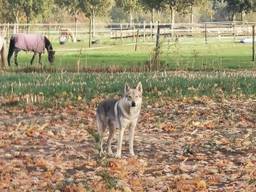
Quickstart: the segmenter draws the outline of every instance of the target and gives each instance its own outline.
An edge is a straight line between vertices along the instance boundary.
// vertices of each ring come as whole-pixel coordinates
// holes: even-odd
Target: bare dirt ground
[[[123,149],[123,158],[119,159],[104,157],[99,159],[95,133],[95,108],[100,99],[87,103],[67,103],[63,106],[49,107],[35,105],[17,106],[19,105],[10,106],[8,99],[1,98],[0,103],[0,191],[61,191],[70,192],[93,191],[171,191],[175,192],[200,191],[237,191],[252,192],[256,190],[256,98],[221,98],[213,99],[206,97],[176,100],[159,100],[155,102],[145,102],[137,129],[135,141],[135,152],[138,156],[132,159],[128,154],[128,147],[126,142]]]

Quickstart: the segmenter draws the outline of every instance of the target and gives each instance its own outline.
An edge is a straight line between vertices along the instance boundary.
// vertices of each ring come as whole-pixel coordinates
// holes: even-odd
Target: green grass
[[[251,61],[251,44],[241,44],[233,41],[233,39],[229,39],[222,41],[216,38],[209,39],[208,44],[204,43],[203,39],[191,39],[185,38],[176,43],[172,42],[167,39],[162,39],[161,58],[161,63],[164,70],[179,70],[202,71],[219,70],[244,69],[256,69],[256,63]],[[75,43],[68,43],[64,45],[60,45],[56,42],[54,42],[54,47],[57,51],[56,55],[56,59],[53,65],[48,64],[46,55],[43,56],[43,61],[45,68],[50,68],[68,71],[76,71],[78,61],[80,61],[79,69],[88,68],[101,68],[116,67],[125,69],[135,67],[143,67],[149,60],[152,55],[154,45],[154,41],[148,42],[139,41],[138,50],[136,53],[134,50],[134,45],[131,40],[124,40],[122,45],[120,40],[102,40],[100,44],[94,46],[93,48],[88,49],[87,41]],[[29,64],[32,54],[23,52],[19,54],[18,60],[20,64],[19,68],[26,68],[30,66]],[[18,70],[13,64],[11,70]],[[37,61],[36,59],[34,67],[38,67]],[[80,53],[80,49],[82,49],[81,56]],[[67,49],[71,49],[68,52]]]
[[[131,40],[124,40],[122,45],[120,40],[109,40],[105,39],[99,44],[88,50],[88,42],[69,43],[61,45],[54,41],[54,48],[57,50],[55,63],[51,65],[48,64],[46,55],[43,56],[44,69],[62,72],[63,73],[32,73],[28,74],[22,73],[3,73],[0,77],[0,95],[9,95],[42,94],[47,98],[83,98],[89,100],[94,97],[99,96],[111,96],[122,93],[124,82],[130,82],[135,85],[138,81],[142,81],[145,96],[157,98],[161,96],[174,97],[178,98],[188,96],[200,96],[204,95],[213,96],[217,95],[220,89],[226,95],[256,95],[256,85],[255,74],[247,71],[256,70],[256,63],[251,62],[251,45],[236,43],[231,39],[226,39],[223,42],[216,38],[209,38],[208,44],[205,44],[202,38],[195,39],[181,38],[177,44],[166,39],[162,39],[161,48],[161,63],[164,70],[195,71],[182,73],[168,73],[167,75],[160,73],[85,73],[68,73],[76,71],[78,67],[77,63],[80,61],[79,69],[82,71],[88,68],[101,69],[117,67],[125,70],[134,67],[143,67],[152,55],[154,45],[154,41],[148,42],[139,41],[138,52],[134,52],[134,45]],[[23,52],[19,54],[19,67],[13,66],[6,71],[31,71],[29,63],[32,54]],[[34,68],[41,69],[35,60]],[[229,73],[224,72],[238,70],[243,72]],[[79,50],[82,49],[81,56]]]
[[[40,74],[36,73],[26,74],[22,73],[18,74],[4,74],[0,76],[0,95],[6,96],[10,95],[43,94],[47,99],[56,98],[71,98],[75,99],[81,97],[87,100],[99,96],[113,96],[118,94],[121,95],[125,81],[128,82],[132,85],[136,85],[137,82],[141,81],[143,85],[144,96],[148,97],[157,98],[163,96],[176,98],[207,95],[205,96],[216,96],[221,89],[224,95],[256,95],[256,79],[254,74],[249,72],[239,73],[227,73],[223,72],[207,73],[197,72],[199,73],[180,73],[176,74],[172,73],[167,74],[161,73],[117,73],[113,74],[107,73],[84,73],[80,74],[72,73],[62,73],[48,74],[44,73]]]

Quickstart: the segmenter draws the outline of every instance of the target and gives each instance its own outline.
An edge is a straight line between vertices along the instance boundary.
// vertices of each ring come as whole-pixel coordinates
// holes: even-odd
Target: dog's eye
[[[127,96],[127,99],[130,100],[133,98],[131,96]]]

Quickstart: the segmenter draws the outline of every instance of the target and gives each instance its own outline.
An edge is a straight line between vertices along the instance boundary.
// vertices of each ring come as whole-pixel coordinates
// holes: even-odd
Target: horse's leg
[[[18,65],[17,59],[18,53],[19,51],[15,51],[15,63],[17,67]]]
[[[14,52],[15,48],[15,39],[13,36],[10,40],[9,49],[7,58],[8,62],[8,66],[10,66],[11,62],[11,58]]]
[[[9,50],[7,58],[8,62],[8,66],[10,66],[11,62],[11,58],[14,52],[14,49],[13,48],[9,48]]]
[[[39,64],[42,65],[41,58],[41,53],[39,53]]]
[[[33,63],[34,59],[36,55],[36,52],[34,52],[33,56],[30,62],[31,66]]]

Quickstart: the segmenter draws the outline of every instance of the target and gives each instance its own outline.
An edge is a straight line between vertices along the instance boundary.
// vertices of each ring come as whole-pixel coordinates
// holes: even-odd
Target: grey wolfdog
[[[104,101],[100,103],[96,111],[96,117],[97,127],[100,138],[100,157],[103,152],[103,139],[105,130],[107,129],[109,130],[109,134],[107,142],[108,150],[108,154],[113,155],[111,145],[116,129],[119,129],[119,133],[118,140],[116,157],[121,159],[122,144],[124,132],[126,128],[129,128],[129,149],[130,155],[135,156],[133,146],[135,129],[140,112],[141,108],[142,100],[142,85],[140,81],[135,89],[130,88],[129,84],[125,84],[124,90],[124,94],[122,98],[118,100],[113,99]]]

